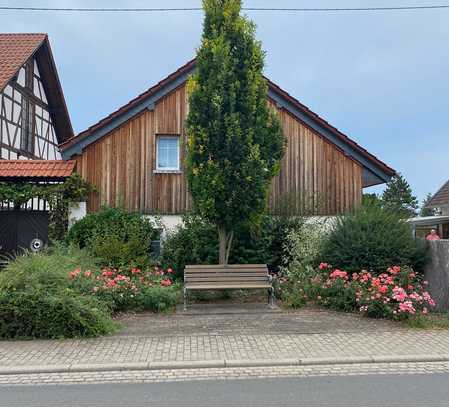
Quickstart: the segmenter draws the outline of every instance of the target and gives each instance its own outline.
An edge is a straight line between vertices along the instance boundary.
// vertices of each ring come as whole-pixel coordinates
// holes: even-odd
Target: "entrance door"
[[[48,211],[4,210],[0,212],[0,255],[11,255],[26,249],[36,249],[40,242],[44,244],[48,244]]]

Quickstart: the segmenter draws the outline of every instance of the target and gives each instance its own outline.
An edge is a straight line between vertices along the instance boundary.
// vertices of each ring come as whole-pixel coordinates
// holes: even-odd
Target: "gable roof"
[[[444,206],[449,206],[449,179],[433,196],[429,202],[426,206],[428,208],[438,208]]]
[[[47,96],[48,102],[58,141],[61,142],[73,137],[73,131],[63,93],[56,68],[47,34],[41,33],[0,33],[0,92],[4,89],[9,82],[13,79],[23,65],[32,57],[36,58],[43,81],[43,85]]]
[[[394,170],[329,123],[271,81],[266,78],[269,89],[269,98],[275,102],[278,107],[287,110],[301,122],[315,131],[363,166],[363,186],[366,187],[387,182],[395,174]],[[158,100],[184,83],[193,72],[196,65],[196,59],[190,61],[158,83],[133,99],[123,106],[76,136],[68,140],[60,145],[63,157],[66,159],[82,153],[82,149],[107,134],[139,113],[146,109],[152,110]]]
[[[70,176],[74,170],[76,162],[74,161],[48,160],[0,160],[0,180],[31,180],[35,181],[46,180],[61,180]]]

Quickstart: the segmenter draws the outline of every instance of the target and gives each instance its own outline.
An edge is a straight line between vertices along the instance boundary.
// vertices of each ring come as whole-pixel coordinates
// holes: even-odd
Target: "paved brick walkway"
[[[114,336],[88,340],[44,341],[0,341],[0,367],[36,366],[150,362],[212,361],[217,360],[267,360],[345,357],[449,355],[449,331],[423,331],[407,329],[403,326],[386,321],[369,320],[353,315],[308,309],[290,313],[218,315],[203,316],[197,315],[151,315],[128,317],[122,320],[125,330]]]

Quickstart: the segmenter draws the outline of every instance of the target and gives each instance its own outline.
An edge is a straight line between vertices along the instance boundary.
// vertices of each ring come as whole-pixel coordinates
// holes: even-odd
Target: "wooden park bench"
[[[184,273],[184,311],[187,311],[187,292],[190,290],[214,290],[237,289],[268,289],[268,301],[270,306],[274,307],[274,288],[272,282],[272,277],[268,271],[267,265],[263,264],[252,264],[248,265],[186,265]]]

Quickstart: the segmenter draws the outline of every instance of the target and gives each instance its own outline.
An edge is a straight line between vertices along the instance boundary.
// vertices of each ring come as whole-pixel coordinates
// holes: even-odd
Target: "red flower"
[[[137,274],[141,273],[141,270],[138,268],[132,268],[131,271],[132,274]]]
[[[168,286],[172,285],[172,281],[169,279],[165,279],[161,281],[160,284],[162,286]]]
[[[320,263],[319,268],[320,270],[327,269],[329,267],[328,263]]]
[[[110,277],[114,275],[114,272],[112,270],[108,269],[103,269],[102,272],[102,276],[105,277]]]
[[[69,273],[69,277],[70,279],[74,279],[81,273],[81,269],[79,268],[75,269],[74,271],[70,272]]]

